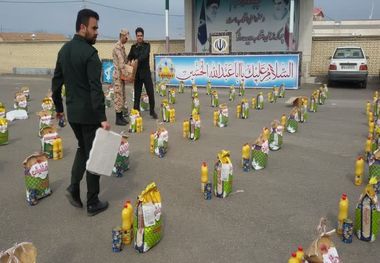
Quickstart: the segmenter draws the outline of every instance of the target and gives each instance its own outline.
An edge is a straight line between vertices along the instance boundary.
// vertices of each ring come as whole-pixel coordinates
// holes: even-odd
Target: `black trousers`
[[[154,113],[155,103],[154,92],[152,80],[150,74],[148,74],[142,78],[137,76],[139,75],[137,74],[136,73],[136,78],[134,82],[134,109],[141,111],[140,110],[140,102],[143,84],[144,84],[148,97],[149,97],[150,113]]]
[[[88,124],[69,123],[76,137],[78,142],[78,146],[75,157],[72,167],[71,176],[71,183],[69,189],[73,194],[79,197],[80,189],[80,183],[82,179],[85,172],[86,172],[87,192],[87,205],[93,204],[98,202],[99,186],[100,176],[91,173],[86,170],[86,165],[95,135],[96,131],[100,126],[100,124],[94,124],[86,125]]]

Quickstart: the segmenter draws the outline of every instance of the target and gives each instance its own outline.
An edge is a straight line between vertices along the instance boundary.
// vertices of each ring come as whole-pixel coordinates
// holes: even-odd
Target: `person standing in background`
[[[153,86],[151,75],[149,60],[150,52],[150,44],[144,41],[144,31],[142,27],[138,27],[135,31],[137,42],[136,44],[132,45],[128,56],[128,61],[136,60],[138,61],[135,79],[134,84],[134,110],[140,110],[140,99],[142,91],[142,87],[144,83],[144,85],[148,96],[149,97],[150,113],[153,119],[157,119],[158,117],[155,111],[155,102]]]
[[[122,29],[120,32],[118,41],[115,45],[112,52],[114,69],[113,74],[114,99],[115,110],[116,114],[116,125],[125,126],[128,122],[123,116],[123,109],[125,106],[125,83],[122,77],[127,75],[126,67],[127,63],[127,58],[125,50],[125,45],[128,40],[129,36],[129,31],[126,29]]]
[[[100,177],[87,171],[86,170],[86,164],[97,129],[100,127],[107,130],[111,127],[107,120],[105,112],[105,100],[101,82],[100,83],[102,65],[98,55],[98,51],[94,47],[98,33],[98,24],[99,16],[95,11],[88,9],[82,9],[77,13],[76,28],[76,33],[72,40],[66,43],[59,51],[53,78],[52,79],[52,96],[56,109],[58,120],[64,116],[64,112],[61,93],[63,84],[65,85],[66,93],[66,105],[68,121],[78,141],[78,146],[72,167],[71,174],[71,182],[67,190],[66,195],[71,205],[82,208],[83,206],[80,196],[80,183],[86,171],[87,193],[87,213],[89,217],[108,209],[108,202],[103,202],[98,199]]]

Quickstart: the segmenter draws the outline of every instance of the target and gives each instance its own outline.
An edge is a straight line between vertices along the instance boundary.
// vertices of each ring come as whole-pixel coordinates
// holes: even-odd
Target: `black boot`
[[[150,114],[150,116],[154,119],[158,119],[158,116],[156,112],[155,111],[151,111]]]
[[[123,116],[122,112],[116,112],[116,125],[122,126],[126,126],[127,124],[127,123]]]

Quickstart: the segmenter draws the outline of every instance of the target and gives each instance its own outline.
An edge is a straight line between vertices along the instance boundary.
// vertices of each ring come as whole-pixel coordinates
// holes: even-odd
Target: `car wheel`
[[[367,80],[364,80],[364,81],[360,83],[360,88],[365,89],[366,89],[367,85]]]

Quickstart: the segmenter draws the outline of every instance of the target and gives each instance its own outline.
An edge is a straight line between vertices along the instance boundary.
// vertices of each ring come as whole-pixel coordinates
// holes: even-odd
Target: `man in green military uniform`
[[[139,27],[135,31],[136,35],[137,43],[131,46],[128,56],[129,61],[137,59],[138,63],[134,84],[134,109],[140,110],[140,99],[142,91],[142,87],[144,83],[147,94],[149,98],[150,111],[150,115],[155,119],[159,118],[158,117],[155,111],[155,103],[153,86],[149,62],[150,48],[150,44],[144,41],[144,32],[143,28]]]
[[[71,172],[71,183],[67,189],[67,196],[71,204],[76,207],[83,207],[80,197],[80,183],[86,170],[86,162],[89,157],[90,152],[96,131],[100,127],[109,131],[110,125],[107,121],[105,110],[104,95],[100,81],[101,71],[101,64],[97,51],[92,45],[96,42],[99,17],[97,13],[89,9],[83,9],[78,12],[76,24],[76,33],[72,40],[66,43],[59,51],[53,78],[52,81],[52,95],[57,114],[57,118],[62,118],[64,112],[61,93],[63,83],[66,89],[66,104],[68,121],[78,141],[78,146]],[[100,177],[87,171],[86,175],[87,187],[87,212],[90,217],[107,209],[109,202],[103,202],[98,199]]]

